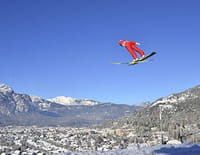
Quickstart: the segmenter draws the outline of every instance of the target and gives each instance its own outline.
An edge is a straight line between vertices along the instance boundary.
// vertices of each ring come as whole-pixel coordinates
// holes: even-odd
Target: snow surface
[[[126,149],[119,150],[115,150],[103,152],[91,152],[77,153],[73,153],[69,152],[61,155],[200,155],[200,144],[178,144],[174,145],[166,144],[168,145],[163,145],[147,146],[143,146],[131,145]]]

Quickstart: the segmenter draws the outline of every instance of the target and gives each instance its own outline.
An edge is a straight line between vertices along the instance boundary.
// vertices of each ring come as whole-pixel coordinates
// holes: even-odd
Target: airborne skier
[[[133,61],[132,62],[139,60],[138,59],[137,54],[134,52],[138,52],[140,54],[141,58],[140,59],[144,58],[145,57],[145,53],[136,46],[136,45],[140,45],[140,43],[133,41],[124,40],[120,40],[119,43],[119,45],[126,48],[132,56],[133,57]]]

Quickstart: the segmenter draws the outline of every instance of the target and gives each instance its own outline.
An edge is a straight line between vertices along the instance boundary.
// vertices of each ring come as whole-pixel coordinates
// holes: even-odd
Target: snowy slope
[[[196,87],[189,89],[188,89],[183,92],[169,95],[169,96],[161,98],[157,100],[151,104],[151,107],[156,106],[160,104],[165,105],[170,105],[172,109],[173,106],[171,105],[176,105],[182,102],[184,102],[188,100],[194,100],[199,98],[200,96],[200,86],[196,86]]]
[[[200,155],[200,145],[194,144],[187,144],[171,145],[167,144],[169,145],[164,145],[146,146],[141,147],[134,145],[130,146],[126,149],[109,151],[103,152],[93,152],[75,153],[71,153],[69,152],[65,154],[68,155]]]

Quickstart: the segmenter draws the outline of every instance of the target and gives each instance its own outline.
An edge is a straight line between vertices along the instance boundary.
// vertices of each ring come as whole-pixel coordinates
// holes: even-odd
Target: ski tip
[[[122,63],[114,62],[111,64],[120,64]]]

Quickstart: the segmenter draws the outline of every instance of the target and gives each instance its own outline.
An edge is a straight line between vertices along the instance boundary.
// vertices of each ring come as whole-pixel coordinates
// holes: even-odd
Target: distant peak
[[[10,87],[4,84],[0,84],[0,92],[1,92],[5,94],[10,93],[14,93],[13,89]]]
[[[47,99],[48,101],[53,102],[64,105],[96,105],[101,103],[99,102],[87,99],[79,99],[68,97],[63,96],[59,96],[54,98],[48,99]]]
[[[76,100],[75,98],[67,97],[63,96],[59,96],[54,98],[48,99],[47,98],[48,101],[55,102],[59,104],[66,105],[73,105]]]

